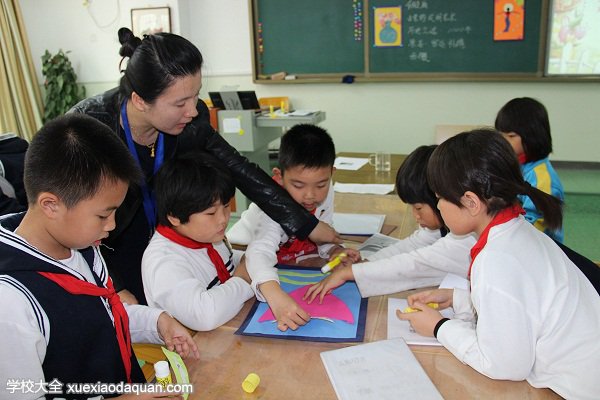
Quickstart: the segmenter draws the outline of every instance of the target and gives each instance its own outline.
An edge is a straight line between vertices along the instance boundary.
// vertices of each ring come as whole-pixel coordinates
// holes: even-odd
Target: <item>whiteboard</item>
[[[600,75],[600,0],[581,0],[569,1],[553,0],[551,5],[546,68],[546,76],[575,76]]]

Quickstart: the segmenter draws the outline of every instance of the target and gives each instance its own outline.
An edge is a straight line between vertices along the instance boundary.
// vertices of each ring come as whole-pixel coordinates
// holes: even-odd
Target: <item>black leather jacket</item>
[[[165,160],[185,151],[201,150],[212,154],[229,168],[234,178],[236,186],[272,218],[279,223],[288,235],[294,235],[302,239],[307,237],[317,224],[318,220],[297,203],[259,167],[243,156],[210,126],[208,109],[200,99],[197,105],[198,114],[174,140],[165,141]],[[69,112],[85,113],[106,124],[123,139],[120,127],[120,105],[122,100],[117,87],[102,94],[83,100],[72,108]],[[139,187],[132,185],[129,190],[123,203],[116,213],[116,228],[110,235],[111,239],[118,236],[129,224],[142,203],[142,195]]]

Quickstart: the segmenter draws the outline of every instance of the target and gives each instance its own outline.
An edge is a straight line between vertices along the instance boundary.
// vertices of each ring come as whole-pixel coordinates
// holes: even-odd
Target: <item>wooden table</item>
[[[375,171],[375,167],[367,163],[366,165],[355,171],[336,169],[333,175],[334,182],[349,183],[359,183],[364,184],[368,183],[381,184],[395,184],[396,172],[406,157],[406,155],[396,154],[391,154],[391,170],[388,172],[379,172]],[[340,152],[338,156],[346,157],[365,158],[369,158],[369,153]]]
[[[197,332],[194,338],[201,352],[201,360],[188,362],[188,368],[195,390],[189,399],[337,399],[320,358],[321,352],[357,344],[330,343],[275,339],[233,335],[245,318],[254,300],[250,300],[233,320],[211,332]],[[412,351],[428,375],[445,399],[556,399],[561,398],[548,389],[535,389],[526,382],[496,381],[483,376],[459,361],[443,347],[411,346]],[[344,212],[356,212],[360,210],[385,213],[389,219],[385,223],[396,223],[399,227],[392,235],[398,237],[404,237],[415,229],[414,221],[406,205],[401,202],[396,195],[380,196],[370,195],[336,194],[336,210]],[[387,338],[387,295],[369,298],[365,335],[365,343]],[[242,391],[241,384],[246,375],[251,372],[257,373],[261,379],[260,385],[254,393],[248,394]],[[411,292],[403,292],[393,297],[405,297]]]
[[[212,332],[198,332],[194,338],[200,349],[201,357],[199,361],[188,362],[189,377],[195,386],[191,399],[337,399],[320,358],[321,352],[357,344],[329,343],[273,339],[234,335],[253,302],[249,301],[233,320]],[[487,378],[459,361],[443,347],[410,346],[415,356],[437,388],[445,399],[561,399],[555,393],[547,389],[535,389],[526,382],[497,381]],[[365,337],[365,343],[387,338],[387,295],[369,298]],[[248,394],[242,391],[241,384],[245,376],[252,371],[261,377],[260,385],[254,393]],[[409,292],[395,296],[405,297]]]

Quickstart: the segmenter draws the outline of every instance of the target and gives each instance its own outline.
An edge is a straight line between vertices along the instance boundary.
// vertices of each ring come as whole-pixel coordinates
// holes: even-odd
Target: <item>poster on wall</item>
[[[546,70],[546,75],[600,75],[600,0],[554,0],[551,5]]]
[[[494,41],[524,40],[525,9],[525,0],[494,0]]]
[[[167,33],[171,32],[170,7],[153,7],[151,8],[140,8],[132,9],[131,11],[132,31],[134,35],[141,38],[145,35],[149,35],[163,32]]]
[[[374,47],[397,47],[402,46],[402,8],[398,6],[396,7],[373,7],[373,14],[374,38]]]

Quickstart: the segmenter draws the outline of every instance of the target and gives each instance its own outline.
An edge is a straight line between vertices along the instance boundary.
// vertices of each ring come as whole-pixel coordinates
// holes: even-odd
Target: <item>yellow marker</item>
[[[408,307],[403,310],[403,313],[409,313],[414,312],[421,311],[421,310],[414,308]],[[429,302],[431,303],[427,303],[427,306],[433,309],[437,309],[439,308],[439,304],[434,302]]]
[[[270,117],[273,118],[275,117],[274,110],[274,106],[272,105],[270,105]]]
[[[280,109],[282,113],[285,113],[286,111],[284,105],[285,107],[285,103],[286,102],[282,101],[280,103]]]
[[[341,263],[341,258],[343,257],[347,257],[347,253],[341,253],[331,261],[326,264],[321,268],[321,272],[324,274],[330,271]]]

